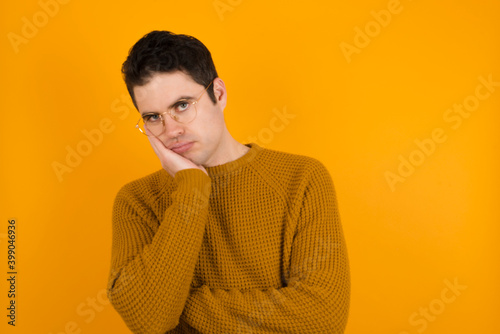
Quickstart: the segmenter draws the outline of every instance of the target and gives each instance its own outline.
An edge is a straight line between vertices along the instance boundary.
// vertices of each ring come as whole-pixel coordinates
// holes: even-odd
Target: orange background
[[[412,334],[417,333],[499,333],[500,325],[496,318],[500,309],[499,224],[499,152],[500,86],[478,88],[483,100],[473,100],[481,78],[500,83],[500,1],[367,0],[354,2],[306,1],[220,0],[162,1],[156,0],[108,2],[72,0],[59,1],[2,1],[0,5],[1,141],[1,277],[7,277],[7,219],[17,219],[17,327],[7,326],[7,279],[0,280],[2,333],[128,333],[121,319],[102,296],[110,266],[112,201],[121,185],[161,168],[146,138],[133,128],[138,117],[128,97],[119,71],[130,47],[145,33],[157,29],[194,35],[210,48],[220,76],[226,82],[229,99],[225,117],[230,130],[241,143],[254,136],[263,147],[317,157],[328,167],[335,182],[349,252],[352,280],[351,312],[346,333]],[[53,164],[67,165],[68,149],[87,153],[57,177]],[[272,126],[276,110],[296,116],[283,127]],[[473,110],[466,118],[447,110],[466,101]],[[95,134],[104,121],[106,131],[89,146],[85,131]],[[440,143],[430,144],[435,128],[441,129]],[[390,185],[387,172],[406,177]],[[458,283],[462,289],[454,294],[445,283]],[[416,142],[428,143],[422,150]]]

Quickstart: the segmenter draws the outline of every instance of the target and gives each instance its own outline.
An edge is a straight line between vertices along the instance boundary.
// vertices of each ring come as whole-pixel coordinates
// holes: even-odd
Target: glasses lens
[[[146,131],[144,122],[141,118],[136,125],[136,127],[141,133],[146,134]]]
[[[197,101],[181,101],[173,107],[170,111],[171,117],[177,122],[186,124],[192,121],[196,118],[197,111],[196,106]]]
[[[146,129],[152,134],[156,136],[158,136],[162,133],[164,128],[163,125],[162,116],[160,115],[151,115],[153,116],[148,116],[144,118],[146,119],[141,119],[138,124],[143,133],[147,134]]]

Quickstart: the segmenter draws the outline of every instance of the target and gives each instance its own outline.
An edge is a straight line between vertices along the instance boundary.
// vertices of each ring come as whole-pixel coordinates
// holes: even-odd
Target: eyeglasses
[[[185,124],[192,122],[197,117],[197,110],[196,105],[201,98],[210,86],[212,85],[213,81],[208,85],[196,100],[190,99],[182,99],[178,101],[165,112],[160,114],[158,113],[146,113],[141,117],[135,126],[141,133],[147,135],[146,129],[155,136],[161,135],[165,130],[165,121],[163,115],[168,114],[174,120],[180,123]]]

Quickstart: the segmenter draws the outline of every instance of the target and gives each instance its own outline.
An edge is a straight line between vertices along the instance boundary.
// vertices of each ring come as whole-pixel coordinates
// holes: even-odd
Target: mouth
[[[189,150],[193,145],[195,143],[191,142],[183,142],[185,143],[180,142],[182,143],[177,143],[171,147],[169,148],[176,153],[180,154],[185,152]]]

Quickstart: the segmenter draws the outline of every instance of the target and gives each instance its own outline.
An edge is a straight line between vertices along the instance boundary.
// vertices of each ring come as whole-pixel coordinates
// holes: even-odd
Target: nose
[[[164,119],[165,127],[165,132],[169,138],[169,139],[173,139],[178,137],[183,134],[185,130],[183,124],[178,122],[173,119],[168,115],[165,115]]]

